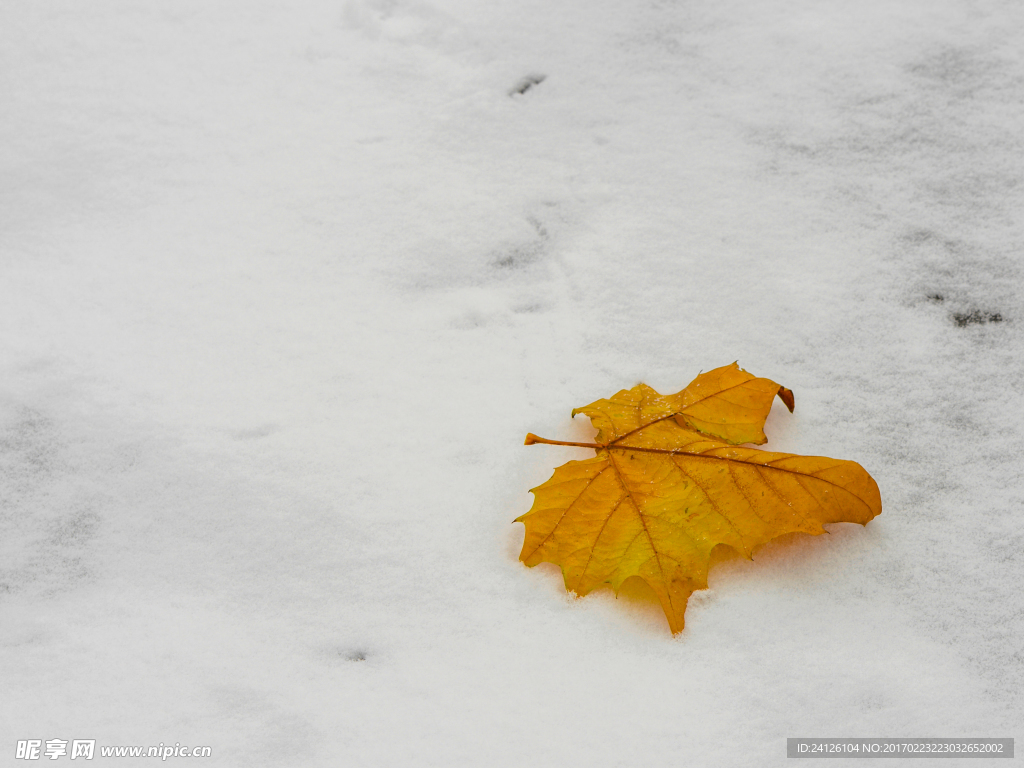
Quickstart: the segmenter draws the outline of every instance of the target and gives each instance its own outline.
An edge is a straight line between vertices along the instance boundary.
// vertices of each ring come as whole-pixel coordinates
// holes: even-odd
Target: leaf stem
[[[597,449],[609,447],[593,443],[571,442],[552,440],[540,437],[532,433],[528,433],[525,440],[525,445],[531,445],[537,443],[556,445],[574,446],[581,447],[588,447]]]
[[[579,447],[586,447],[600,450],[614,449],[645,452],[670,454],[689,453],[682,448],[676,449],[671,449],[640,447],[617,445],[613,443],[604,445],[593,443],[552,440],[540,437],[532,433],[527,434],[524,445],[532,445],[537,443],[546,444]]]

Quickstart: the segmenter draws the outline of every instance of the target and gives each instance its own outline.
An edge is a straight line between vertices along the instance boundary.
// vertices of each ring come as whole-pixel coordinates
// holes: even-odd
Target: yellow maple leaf
[[[598,430],[595,443],[553,441],[529,434],[525,442],[593,447],[596,457],[559,466],[550,480],[531,491],[536,499],[530,511],[516,519],[527,527],[520,560],[531,567],[545,561],[560,565],[567,590],[581,596],[608,583],[616,592],[629,577],[639,577],[650,586],[664,609],[672,633],[682,631],[687,600],[693,591],[706,588],[711,551],[720,544],[730,547],[749,558],[757,547],[785,533],[800,532],[816,535],[826,532],[822,524],[840,522],[866,523],[882,511],[877,484],[857,462],[762,451],[737,444],[766,442],[763,426],[776,394],[793,411],[793,392],[768,379],[754,377],[734,364],[702,374],[677,395],[661,395],[644,383],[573,411],[587,415]]]

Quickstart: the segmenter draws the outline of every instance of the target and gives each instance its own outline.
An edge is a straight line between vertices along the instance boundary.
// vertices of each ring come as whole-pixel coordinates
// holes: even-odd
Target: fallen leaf
[[[687,600],[693,591],[706,588],[711,551],[718,545],[728,545],[749,559],[756,548],[779,536],[797,531],[814,535],[826,532],[822,524],[841,522],[867,523],[882,511],[877,483],[856,462],[765,451],[738,444],[767,442],[763,427],[776,395],[793,411],[793,392],[768,379],[754,377],[733,364],[702,374],[678,394],[664,396],[643,384],[572,411],[587,415],[598,430],[595,443],[555,441],[529,434],[525,442],[595,448],[596,457],[559,466],[550,480],[531,491],[536,499],[530,511],[516,519],[527,527],[520,560],[531,567],[545,561],[560,565],[567,590],[581,597],[606,584],[617,590],[633,575],[643,579],[658,597],[673,633],[682,631]]]

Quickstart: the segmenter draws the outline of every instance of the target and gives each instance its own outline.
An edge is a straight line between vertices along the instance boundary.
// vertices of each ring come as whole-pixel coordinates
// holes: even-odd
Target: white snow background
[[[1009,1],[472,2],[468,0],[253,2],[33,0],[0,6],[0,754],[13,765],[17,739],[96,739],[98,745],[211,745],[209,766],[784,766],[787,736],[1024,736],[1024,539],[1021,486],[1024,425],[1021,263],[1024,220],[1024,5]],[[712,569],[710,589],[692,597],[683,634],[672,637],[659,607],[642,597],[568,596],[556,567],[520,565],[521,515],[555,466],[593,451],[521,443],[529,430],[553,439],[589,440],[594,430],[569,410],[643,381],[666,393],[732,360],[796,391],[795,415],[777,405],[768,422],[769,448],[857,460],[877,478],[885,509],[869,526],[835,524],[827,537],[792,536]]]

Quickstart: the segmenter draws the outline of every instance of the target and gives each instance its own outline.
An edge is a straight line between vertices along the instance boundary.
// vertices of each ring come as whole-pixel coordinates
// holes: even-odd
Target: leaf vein
[[[606,518],[599,531],[597,536],[591,545],[587,561],[583,569],[577,582],[577,585],[583,581],[590,564],[591,563],[598,543],[607,526],[611,519],[625,501],[628,496],[624,495],[616,504]]]
[[[592,478],[588,480],[587,484],[576,498],[564,510],[558,521],[545,538],[524,558],[521,554],[521,559],[527,559],[535,554],[552,536],[561,524],[571,509],[578,503],[592,483],[598,479],[610,467],[605,467]]]

